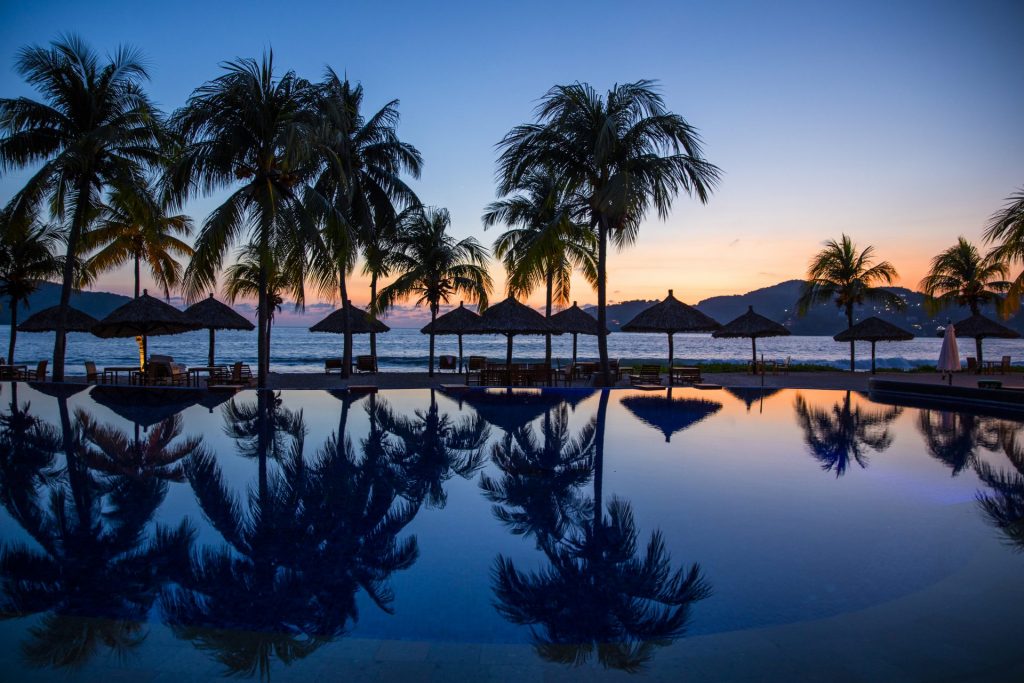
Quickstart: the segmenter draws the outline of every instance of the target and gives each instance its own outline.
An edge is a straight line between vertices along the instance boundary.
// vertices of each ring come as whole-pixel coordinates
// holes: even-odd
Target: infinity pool
[[[11,680],[203,680],[223,676],[278,680],[503,680],[629,678],[640,680],[1020,680],[1024,673],[1019,640],[1024,614],[1024,425],[1011,417],[894,406],[848,392],[791,390],[553,391],[392,391],[359,397],[313,391],[247,392],[231,397],[178,392],[163,400],[102,387],[71,392],[44,385],[4,384],[0,396],[0,678]]]

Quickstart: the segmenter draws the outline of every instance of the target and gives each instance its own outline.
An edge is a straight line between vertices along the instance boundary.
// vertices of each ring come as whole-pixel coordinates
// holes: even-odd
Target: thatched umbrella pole
[[[757,363],[756,338],[757,336],[751,336],[752,350],[752,368],[756,373]]]
[[[669,385],[673,385],[672,370],[674,362],[674,333],[670,331],[668,334],[668,365]]]
[[[572,362],[575,367],[577,360],[577,343],[578,333],[573,333],[572,337],[573,341],[572,350]]]
[[[459,364],[459,373],[461,374],[463,371],[463,336],[460,332],[457,336],[458,342]]]
[[[506,365],[508,386],[512,384],[512,369],[513,347],[513,333],[507,333],[507,344]]]
[[[209,341],[208,364],[210,367],[214,366],[215,358],[215,329],[212,327],[208,328],[209,334]]]

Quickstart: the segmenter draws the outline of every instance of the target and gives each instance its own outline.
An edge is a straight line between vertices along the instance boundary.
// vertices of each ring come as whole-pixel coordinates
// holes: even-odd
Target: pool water
[[[782,680],[819,675],[825,680],[1012,680],[1024,670],[1017,637],[1024,615],[1024,423],[1012,417],[881,404],[854,392],[741,389],[711,391],[475,390],[453,395],[431,390],[389,391],[363,397],[312,391],[244,392],[232,397],[173,391],[168,398],[101,388],[56,391],[55,385],[4,384],[0,396],[0,669],[5,680],[61,679],[202,680],[225,675],[277,680],[346,679],[592,679],[599,676],[645,679]]]

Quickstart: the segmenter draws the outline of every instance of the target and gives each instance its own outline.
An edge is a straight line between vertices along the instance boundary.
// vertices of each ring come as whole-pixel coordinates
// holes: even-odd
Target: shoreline
[[[909,372],[879,372],[873,375],[867,372],[829,371],[800,371],[787,374],[753,375],[741,372],[708,372],[703,374],[704,383],[727,387],[762,387],[775,389],[840,390],[867,391],[871,377],[934,385],[946,385],[937,373]],[[383,372],[376,374],[354,375],[344,380],[337,374],[326,375],[322,373],[288,373],[270,372],[268,379],[268,388],[274,390],[337,390],[352,386],[368,386],[383,390],[402,390],[439,388],[444,384],[465,385],[465,375],[456,373],[435,373],[432,378],[425,372]],[[978,380],[988,378],[1002,381],[1004,387],[1024,389],[1024,373],[985,375],[958,373],[953,377],[953,387],[977,387]],[[613,389],[631,389],[628,379],[622,379]],[[570,388],[591,388],[588,382],[580,380],[573,383]],[[84,376],[68,376],[69,383],[84,383]],[[685,388],[692,385],[681,384],[676,387]]]

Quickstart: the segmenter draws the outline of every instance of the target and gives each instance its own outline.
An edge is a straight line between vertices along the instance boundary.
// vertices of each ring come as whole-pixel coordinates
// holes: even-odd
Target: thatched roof
[[[980,338],[1019,338],[1021,335],[1015,331],[1000,324],[978,313],[954,324],[954,331],[957,337]]]
[[[510,297],[503,301],[488,308],[481,316],[481,321],[484,333],[521,335],[526,334],[561,334],[561,331],[549,323],[545,317],[535,310]]]
[[[91,330],[93,334],[102,338],[171,335],[199,329],[199,325],[195,323],[180,310],[145,293],[111,312],[108,316],[93,326]]]
[[[662,432],[667,443],[672,435],[697,423],[722,409],[722,404],[704,399],[672,398],[670,389],[668,395],[660,396],[642,395],[623,398],[621,402],[627,409],[643,422]]]
[[[421,329],[421,333],[428,334],[432,332],[437,335],[481,334],[485,332],[480,315],[473,311],[464,307],[463,301],[459,306],[439,316],[433,323],[429,323]]]
[[[669,290],[666,299],[644,310],[620,328],[626,332],[669,333],[713,331],[718,329],[720,325],[710,317],[690,306],[674,298],[673,291]]]
[[[574,301],[572,306],[551,316],[550,322],[564,333],[575,334],[600,335],[600,330],[596,318],[578,307],[577,302]],[[605,334],[609,333],[606,328]]]
[[[57,330],[60,306],[53,306],[37,312],[29,317],[17,327],[18,331],[27,332],[48,332]],[[72,332],[89,332],[98,321],[92,316],[74,308],[68,307],[65,331]]]
[[[93,388],[89,396],[93,401],[109,409],[124,419],[142,427],[147,428],[170,418],[196,404],[202,393],[197,390],[170,388],[155,388],[123,387],[108,385],[101,385]]]
[[[80,383],[58,382],[28,382],[29,387],[36,391],[58,399],[67,399],[89,388],[89,385]]]
[[[225,304],[215,299],[212,292],[208,298],[195,303],[184,311],[187,316],[201,327],[206,329],[225,330],[243,330],[248,331],[253,330],[255,326],[247,319]]]
[[[459,398],[459,402],[470,405],[482,419],[508,433],[519,427],[525,426],[545,413],[561,404],[563,399],[554,392],[537,390],[504,388],[506,389],[473,389],[462,393]]]
[[[876,317],[869,317],[857,323],[848,329],[833,336],[834,340],[838,342],[861,341],[904,341],[914,339],[913,334],[891,323]]]
[[[765,387],[724,387],[727,392],[743,402],[746,406],[748,413],[753,403],[771,396],[781,391],[781,388]]]
[[[382,333],[391,330],[388,326],[372,317],[368,312],[349,304],[349,324],[351,334],[357,334]],[[308,329],[312,332],[323,332],[339,334],[343,334],[344,312],[344,306],[335,311]]]
[[[716,338],[757,338],[777,336],[787,336],[791,334],[789,330],[782,325],[772,320],[754,312],[753,307],[749,306],[748,311],[720,328],[711,335]]]

